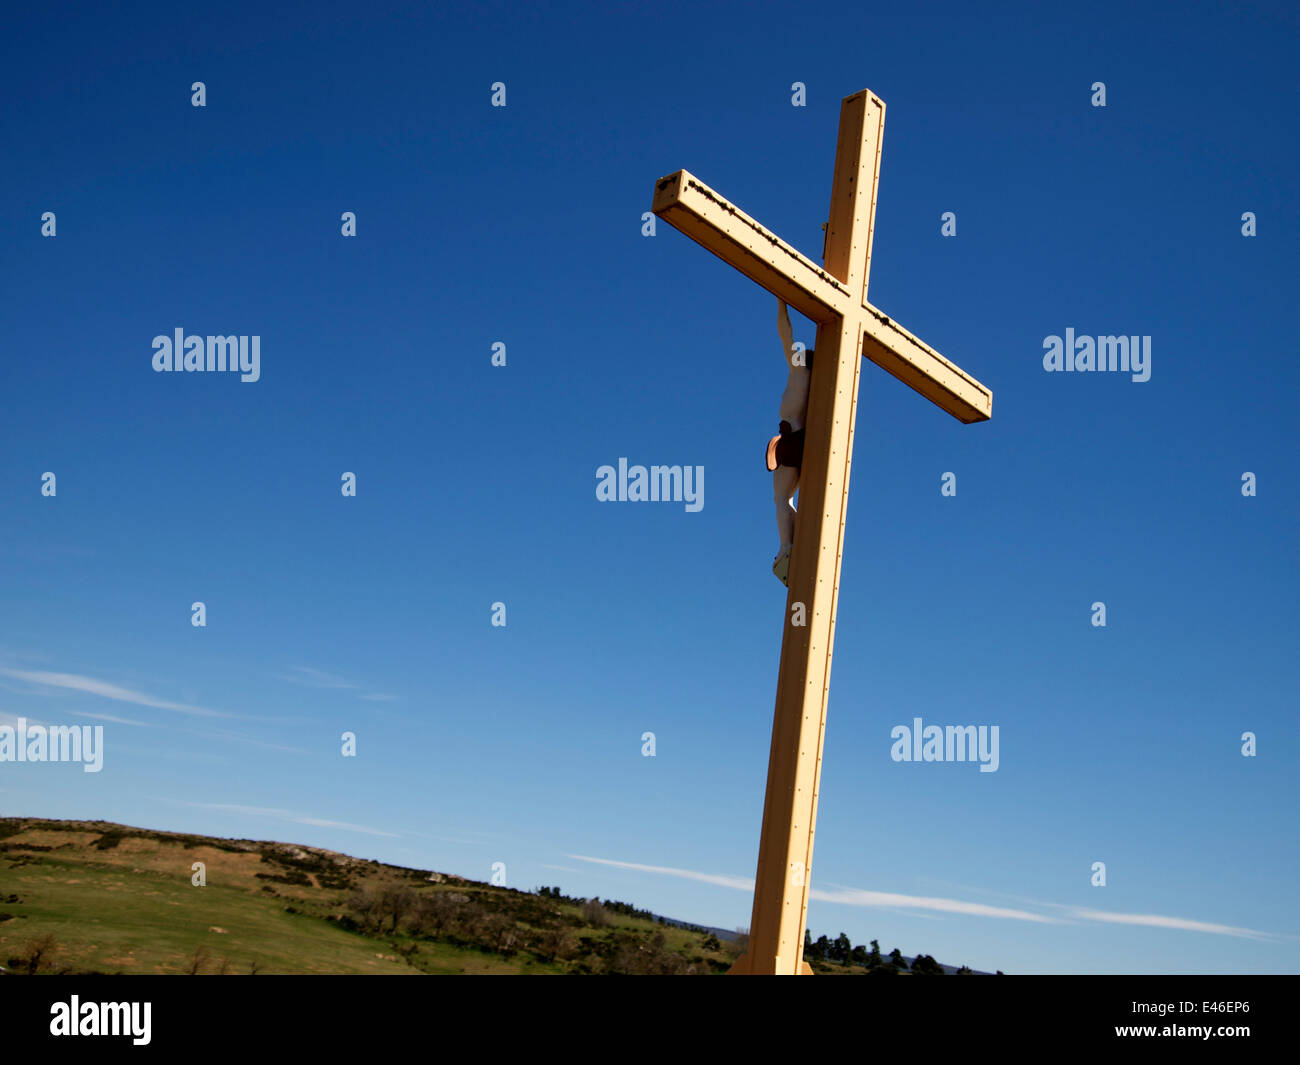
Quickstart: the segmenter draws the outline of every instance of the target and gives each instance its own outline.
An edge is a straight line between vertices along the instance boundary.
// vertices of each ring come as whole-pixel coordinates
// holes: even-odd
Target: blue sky
[[[1216,12],[1093,4],[1073,15],[929,5],[909,18],[839,5],[473,7],[324,5],[9,14],[0,45],[6,166],[0,172],[0,716],[104,727],[104,768],[0,763],[0,814],[108,820],[216,835],[283,839],[484,879],[503,861],[508,884],[624,899],[671,916],[727,927],[748,925],[785,594],[768,569],[777,542],[762,452],[785,380],[771,296],[669,227],[641,236],[655,180],[683,166],[814,259],[827,207],[840,98],[869,86],[888,104],[869,298],[994,391],[993,420],[964,427],[871,364],[862,378],[809,917],[811,930],[1007,972],[1297,972],[1297,502],[1294,330],[1297,17],[1278,5]],[[153,372],[152,339],[175,331],[261,336],[261,378]],[[1000,767],[892,761],[890,729],[915,719],[999,727]],[[1151,336],[1152,378],[1044,372],[1043,339],[1066,332]],[[597,502],[596,468],[619,461],[703,466],[705,505]],[[357,213],[357,237],[340,235],[342,211]],[[357,757],[340,756],[342,732],[357,733]],[[357,497],[340,495],[342,472],[357,473]]]

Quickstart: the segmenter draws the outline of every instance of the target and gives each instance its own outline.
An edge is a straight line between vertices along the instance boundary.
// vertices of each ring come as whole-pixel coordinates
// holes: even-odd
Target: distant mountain
[[[741,935],[734,930],[728,930],[711,926],[704,926],[671,918],[655,915],[657,920],[671,926],[699,932],[706,935],[711,934],[726,942],[735,942]]]

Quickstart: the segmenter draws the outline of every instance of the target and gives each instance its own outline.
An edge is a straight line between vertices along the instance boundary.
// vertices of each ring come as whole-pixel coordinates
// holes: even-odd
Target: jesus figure
[[[804,439],[804,432],[814,351],[794,344],[787,304],[779,299],[778,331],[788,369],[787,380],[779,411],[779,433],[768,441],[766,456],[767,469],[773,472],[774,495],[779,539],[779,549],[772,566],[773,572],[784,584],[788,584],[789,559],[793,543],[796,510],[794,504],[799,482]]]

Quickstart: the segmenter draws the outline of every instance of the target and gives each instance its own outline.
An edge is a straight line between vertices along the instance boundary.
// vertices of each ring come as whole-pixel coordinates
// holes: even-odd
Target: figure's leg
[[[773,475],[774,483],[774,494],[780,545],[778,556],[788,552],[793,542],[795,517],[794,498],[797,491],[800,469],[787,466],[778,466]]]

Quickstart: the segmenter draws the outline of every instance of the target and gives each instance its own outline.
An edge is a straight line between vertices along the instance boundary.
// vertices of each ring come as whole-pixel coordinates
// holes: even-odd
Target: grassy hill
[[[276,842],[223,839],[127,827],[105,822],[0,817],[0,966],[12,973],[313,974],[589,974],[600,973],[705,974],[725,972],[744,947],[744,937],[665,920],[623,903],[569,898],[554,887],[525,892],[423,870],[387,865],[317,848]],[[815,972],[860,975],[866,968],[811,961]],[[197,886],[195,863],[202,863],[203,886]]]
[[[0,818],[0,964],[17,973],[32,968],[32,951],[53,940],[38,962],[38,971],[129,973],[481,973],[718,972],[727,969],[737,948],[708,935],[579,900],[547,896],[359,859],[321,849],[274,842],[221,839],[139,829],[103,822]],[[205,865],[206,886],[192,885],[196,861]]]

